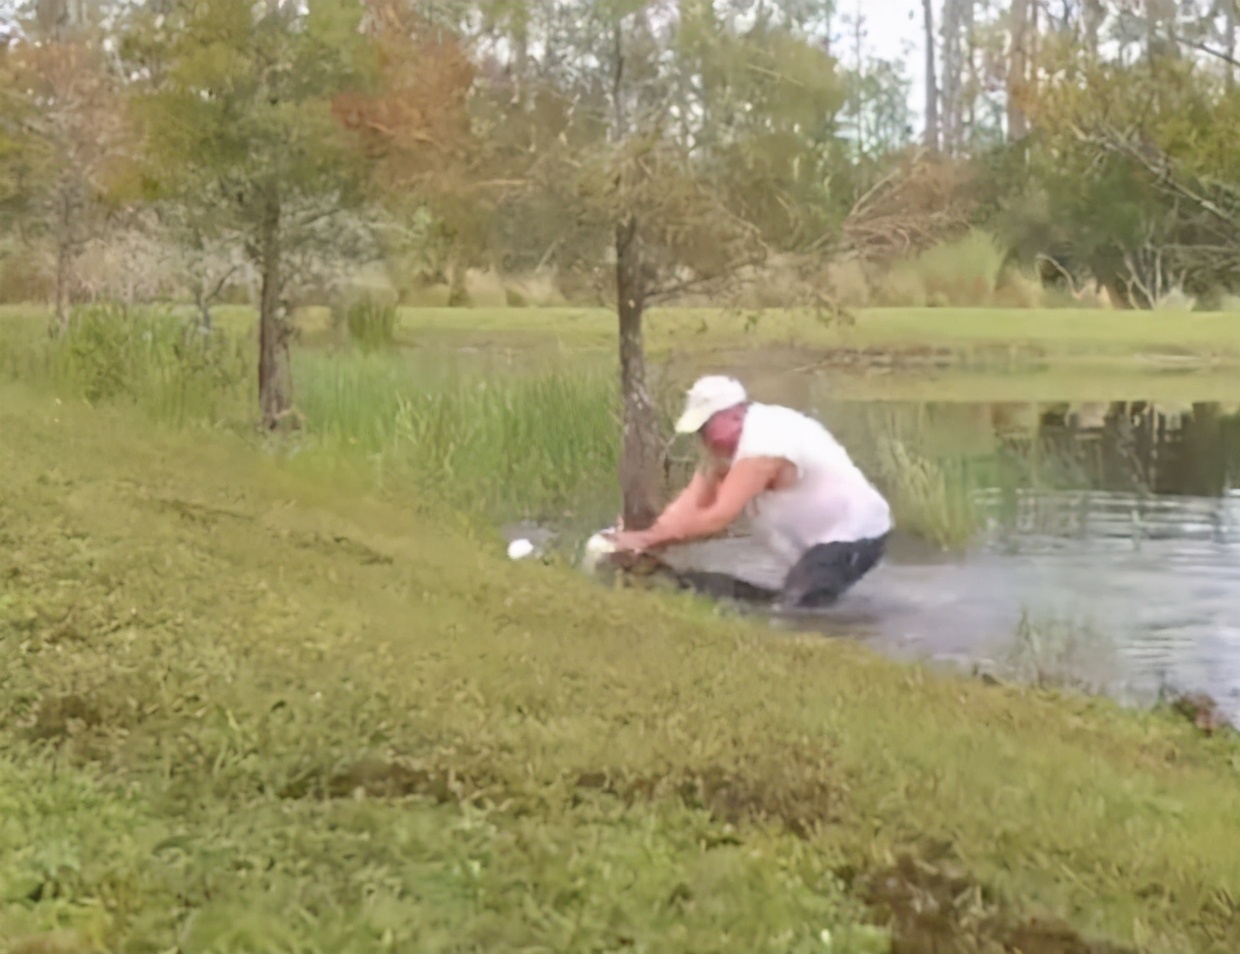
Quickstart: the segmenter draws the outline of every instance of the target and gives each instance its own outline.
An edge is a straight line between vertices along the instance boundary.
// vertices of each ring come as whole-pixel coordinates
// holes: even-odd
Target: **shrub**
[[[240,343],[218,332],[206,335],[195,323],[187,323],[169,312],[106,303],[79,307],[72,312],[67,333],[46,345],[35,371],[49,379],[56,387],[75,393],[91,403],[124,400],[139,404],[159,418],[184,422],[195,420],[218,421],[223,416],[225,405],[240,392],[241,385],[248,380],[250,363]]]
[[[351,303],[345,310],[344,321],[350,339],[366,350],[373,350],[392,345],[395,340],[395,331],[397,320],[397,311],[393,304],[380,302],[368,296]]]

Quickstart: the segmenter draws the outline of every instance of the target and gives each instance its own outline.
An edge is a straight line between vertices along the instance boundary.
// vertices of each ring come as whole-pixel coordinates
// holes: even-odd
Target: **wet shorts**
[[[805,552],[789,572],[780,591],[773,591],[724,574],[692,571],[677,574],[683,586],[714,597],[775,604],[783,608],[819,608],[831,605],[875,567],[884,555],[888,534],[880,537],[846,542],[835,542],[815,545]]]

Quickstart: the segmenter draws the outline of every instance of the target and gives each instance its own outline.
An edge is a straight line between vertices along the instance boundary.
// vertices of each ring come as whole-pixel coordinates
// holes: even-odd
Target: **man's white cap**
[[[748,396],[744,386],[736,379],[720,375],[712,375],[699,378],[688,392],[684,411],[675,424],[675,431],[682,434],[697,433],[715,414],[747,402]]]

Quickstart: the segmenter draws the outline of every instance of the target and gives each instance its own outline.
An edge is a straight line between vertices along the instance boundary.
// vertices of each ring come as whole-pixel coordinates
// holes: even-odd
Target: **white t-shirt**
[[[750,403],[733,461],[756,457],[785,458],[797,468],[798,480],[788,488],[765,490],[747,505],[746,511],[755,534],[790,567],[809,548],[819,543],[844,542],[880,537],[893,527],[889,504],[853,462],[845,449],[821,423],[798,411],[782,406]]]

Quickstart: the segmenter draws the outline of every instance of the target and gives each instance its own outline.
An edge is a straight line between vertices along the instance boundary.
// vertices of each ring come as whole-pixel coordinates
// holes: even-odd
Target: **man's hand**
[[[610,539],[616,546],[618,551],[633,553],[644,553],[653,543],[652,536],[646,531],[627,531],[620,530],[610,535]]]

